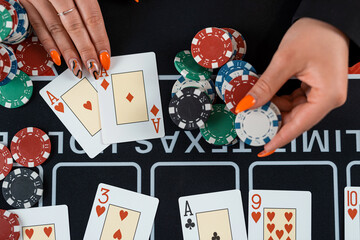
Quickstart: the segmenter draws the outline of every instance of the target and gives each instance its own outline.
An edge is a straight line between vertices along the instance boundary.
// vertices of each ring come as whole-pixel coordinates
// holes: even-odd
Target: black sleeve
[[[316,19],[321,20],[330,24],[336,27],[346,34],[350,39],[360,47],[360,0],[302,0],[294,16],[294,22],[300,18],[307,17]]]

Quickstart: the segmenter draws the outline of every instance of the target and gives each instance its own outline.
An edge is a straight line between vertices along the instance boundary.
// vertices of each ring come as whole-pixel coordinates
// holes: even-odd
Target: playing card
[[[134,192],[104,184],[99,184],[84,237],[84,240],[92,239],[109,240],[107,239],[128,240],[128,239],[141,240],[148,239],[150,235],[154,220],[158,205],[158,199]]]
[[[98,101],[98,93],[95,86],[95,79],[86,73],[84,78],[80,79],[76,78],[70,70],[68,69],[42,89],[40,90],[40,94],[46,102],[74,137],[90,158],[93,158],[106,148],[109,145],[103,144],[101,137],[102,132],[101,129],[99,108]]]
[[[97,82],[97,88],[99,92],[100,117],[103,130],[102,138],[104,143],[110,144],[120,142],[125,142],[163,137],[165,133],[162,107],[155,53],[146,53],[112,57],[112,64],[110,69],[101,73],[100,78]]]
[[[356,240],[360,239],[360,224],[359,209],[360,187],[347,187],[346,186],[344,195],[345,199],[344,213],[345,223],[345,240]]]
[[[19,216],[21,227],[21,235],[20,240],[36,240],[40,239],[53,240],[70,240],[69,218],[68,213],[68,209],[66,205],[61,205],[57,206],[53,206],[36,208],[21,209],[9,211],[16,214]]]
[[[303,191],[281,191],[259,190],[252,190],[249,194],[249,239],[254,240],[276,240],[280,239],[291,240],[311,240],[311,193]]]
[[[193,240],[197,239],[202,240],[218,240],[222,239],[231,240],[247,240],[245,220],[240,190],[231,190],[220,192],[203,194],[190,196],[180,197],[179,202],[180,213],[183,235],[183,240]]]

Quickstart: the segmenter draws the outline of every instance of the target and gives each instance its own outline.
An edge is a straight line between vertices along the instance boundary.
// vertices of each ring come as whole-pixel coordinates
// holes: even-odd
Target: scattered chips
[[[234,58],[236,60],[242,60],[246,54],[247,48],[246,42],[243,36],[241,33],[234,29],[230,28],[222,28],[225,30],[229,32],[234,38],[236,42],[237,50],[236,54]]]
[[[209,143],[216,145],[228,145],[232,143],[237,137],[234,120],[235,120],[235,115],[228,110],[224,104],[217,104],[213,106],[213,110],[209,118],[203,127],[200,128],[200,131],[204,139]]]
[[[10,172],[12,168],[13,164],[13,159],[11,154],[8,148],[2,144],[0,144],[0,181],[4,179]]]
[[[236,132],[240,139],[245,143],[252,146],[262,146],[269,142],[276,134],[279,128],[279,122],[278,115],[273,109],[271,106],[270,108],[271,102],[270,102],[256,109],[251,110],[247,110],[238,114],[235,120],[235,126]]]
[[[2,187],[2,193],[4,198],[9,205],[15,208],[27,208],[31,207],[37,203],[41,198],[43,194],[43,183],[40,177],[36,172],[26,168],[19,168],[14,170],[7,176],[3,182]]]
[[[29,127],[21,130],[13,137],[11,144],[11,152],[14,160],[20,164],[26,167],[35,167],[45,162],[48,158],[50,154],[51,150],[51,144],[49,136],[46,133],[39,129],[34,127]]]
[[[0,209],[0,239],[5,240],[18,240],[20,236],[20,231],[21,229],[19,221],[19,217],[17,215],[6,210]]]
[[[171,100],[169,104],[169,113],[172,120],[177,126],[183,129],[191,130],[197,128],[202,127],[209,117],[211,112],[212,108],[209,98],[205,93],[196,88],[187,88],[178,91],[175,95]]]
[[[10,12],[2,5],[0,5],[0,41],[8,37],[13,30],[13,21]]]
[[[4,65],[4,75],[2,73],[1,77],[0,86],[3,86],[9,83],[15,77],[17,70],[18,65],[17,64],[17,60],[14,53],[13,53],[12,49],[3,44],[0,44],[0,53],[3,59],[3,60],[7,60],[7,55],[9,56],[10,62],[8,63],[6,63],[6,67]],[[5,70],[5,68],[7,68],[9,68]]]
[[[30,99],[32,95],[33,91],[33,84],[31,80],[28,75],[19,70],[18,71],[15,77],[9,84],[2,86],[0,86],[0,105],[1,105],[7,108],[17,108],[22,106],[26,104]]]

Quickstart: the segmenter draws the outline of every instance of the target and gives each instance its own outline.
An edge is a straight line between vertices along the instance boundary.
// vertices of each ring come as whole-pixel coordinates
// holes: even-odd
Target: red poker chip
[[[19,217],[15,214],[5,210],[0,209],[0,230],[1,228],[0,235],[0,239],[9,240],[18,240],[20,237],[20,229]]]
[[[246,53],[247,47],[246,42],[241,33],[234,29],[228,28],[222,28],[225,30],[229,32],[235,39],[237,43],[237,46],[238,50],[236,55],[234,59],[235,60],[242,60],[244,57]]]
[[[225,94],[224,100],[229,110],[235,114],[236,114],[235,110],[237,105],[240,101],[243,97],[244,98],[249,91],[255,84],[258,80],[258,77],[250,75],[242,75],[233,79],[228,83],[227,84],[225,90]]]
[[[9,149],[7,147],[2,144],[0,144],[0,181],[4,179],[10,172],[12,168],[13,164],[13,159]]]
[[[12,66],[9,53],[6,49],[5,47],[0,44],[0,59],[2,60],[3,64],[0,74],[0,82],[4,80],[8,75],[10,73],[11,67]]]
[[[229,61],[233,54],[233,46],[231,38],[228,33],[224,30],[219,28],[210,27],[202,30],[196,34],[192,41],[191,49],[192,55],[197,63],[202,66],[206,68],[218,68],[222,66]]]
[[[51,144],[49,136],[46,133],[39,129],[34,127],[29,127],[21,130],[13,137],[11,144],[11,152],[14,160],[18,163],[26,167],[35,167],[45,162],[48,158],[50,154],[51,150]]]
[[[16,52],[16,57],[18,61],[18,66],[20,70],[21,70],[30,76],[37,76],[42,74],[48,71],[53,65],[53,63],[50,56],[43,47],[39,40],[36,36],[34,36],[27,39],[23,42],[18,45]]]

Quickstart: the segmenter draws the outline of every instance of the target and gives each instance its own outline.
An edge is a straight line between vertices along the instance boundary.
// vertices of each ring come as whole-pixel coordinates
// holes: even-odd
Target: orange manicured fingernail
[[[250,95],[246,95],[238,104],[235,111],[237,113],[239,113],[248,109],[252,107],[256,102],[256,101],[254,97]]]
[[[58,66],[62,65],[61,64],[61,59],[59,53],[55,50],[51,50],[50,53],[50,55],[54,63]]]
[[[109,70],[110,66],[110,56],[108,52],[106,51],[104,51],[100,53],[100,61],[105,70]]]
[[[269,152],[267,152],[264,150],[257,155],[258,157],[263,158],[261,157],[266,157],[272,154],[276,151],[276,150],[276,149]]]

